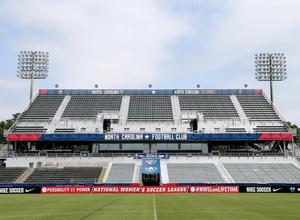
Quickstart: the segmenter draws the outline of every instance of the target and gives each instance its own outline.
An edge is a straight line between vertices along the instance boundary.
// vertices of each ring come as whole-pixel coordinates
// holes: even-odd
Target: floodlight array
[[[286,79],[287,79],[287,73],[286,58],[284,54],[282,53],[261,53],[255,55],[256,79],[260,81],[282,81]]]
[[[18,56],[18,65],[17,76],[22,79],[44,79],[48,76],[48,72],[49,66],[48,67],[49,61],[49,54],[48,52],[40,51],[21,51],[19,55]]]

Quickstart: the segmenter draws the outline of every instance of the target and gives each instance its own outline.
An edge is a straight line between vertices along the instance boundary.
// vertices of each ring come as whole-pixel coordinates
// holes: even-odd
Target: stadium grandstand
[[[300,106],[297,97],[300,64],[297,60],[300,50],[299,40],[300,0],[230,0],[225,1],[177,0],[144,0],[37,1],[0,0],[0,87],[2,92],[0,118],[0,220],[61,220],[65,219],[84,220],[246,220],[300,220],[300,166],[300,116],[297,110]]]
[[[265,184],[299,184],[300,180],[300,166],[298,161],[291,158],[287,159],[282,157],[256,157],[252,158],[234,157],[213,158],[207,157],[170,157],[169,159],[153,158],[145,158],[142,160],[126,157],[122,158],[112,158],[108,157],[100,158],[95,157],[79,159],[75,157],[61,158],[63,157],[52,158],[46,157],[42,158],[28,156],[11,159],[7,158],[6,167],[0,168],[0,184],[59,184],[107,184],[105,185],[139,184],[147,186],[151,185],[156,186],[163,184]],[[28,163],[37,164],[36,166],[28,166]],[[150,163],[146,166],[145,167],[145,163]],[[155,161],[155,166],[152,161]]]
[[[41,89],[9,130],[7,136],[8,144],[1,151],[2,159],[0,173],[1,183],[38,184],[127,184],[137,183],[144,185],[177,184],[191,184],[204,183],[208,184],[251,183],[264,184],[269,183],[292,184],[300,182],[300,174],[299,163],[295,158],[289,144],[293,142],[293,136],[283,118],[260,89],[222,90],[209,89],[139,90],[53,90]]]
[[[19,117],[8,133],[8,140],[12,145],[15,153],[28,152],[35,153],[42,152],[48,153],[69,152],[78,153],[82,152],[95,153],[115,152],[138,153],[181,152],[189,152],[208,153],[215,150],[220,150],[220,146],[228,146],[226,149],[284,151],[288,143],[292,140],[292,136],[284,120],[260,90],[161,90],[52,90],[41,89],[38,94]]]

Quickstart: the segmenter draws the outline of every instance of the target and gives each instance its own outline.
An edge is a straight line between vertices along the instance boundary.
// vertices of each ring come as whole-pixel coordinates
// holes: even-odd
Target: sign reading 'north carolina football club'
[[[165,134],[161,133],[149,134],[131,133],[123,133],[119,134],[105,134],[105,140],[132,140],[139,141],[137,140],[146,141],[170,141],[187,140],[187,134]]]

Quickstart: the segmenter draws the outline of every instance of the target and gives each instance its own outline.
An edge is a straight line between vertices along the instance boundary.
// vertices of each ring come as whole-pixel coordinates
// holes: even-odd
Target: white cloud
[[[104,87],[133,87],[144,86],[158,77],[160,73],[159,66],[168,56],[168,47],[176,42],[186,29],[186,24],[180,17],[162,9],[159,1],[144,0],[146,1],[134,0],[126,1],[120,0],[100,1],[96,0],[84,1],[72,0],[60,1],[56,0],[38,1],[33,0],[21,1],[14,1],[10,0],[2,4],[1,11],[2,17],[9,20],[17,25],[29,30],[21,36],[16,36],[8,41],[13,43],[16,50],[21,48],[34,49],[46,49],[50,51],[52,71],[50,75],[57,80],[63,88],[83,88],[90,87],[96,83]]]
[[[209,74],[213,71],[228,67],[229,65],[239,67],[238,61],[247,58],[250,64],[256,52],[265,51],[279,51],[286,52],[289,58],[289,64],[299,50],[298,41],[300,34],[300,16],[299,12],[300,6],[300,1],[296,0],[242,0],[232,0],[224,1],[224,5],[217,0],[211,1],[220,5],[212,4],[211,12],[199,17],[199,12],[187,14],[185,14],[190,23],[194,24],[194,35],[198,36],[198,41],[202,41],[202,45],[198,45],[196,40],[194,50],[189,55],[179,70],[186,69],[190,72],[197,70]],[[208,24],[204,27],[202,23],[204,19]],[[197,4],[202,5],[204,0],[202,0]],[[221,10],[226,7],[226,11]],[[219,12],[214,14],[214,10]],[[197,20],[200,25],[196,25]],[[179,69],[176,65],[175,69]],[[203,29],[207,30],[204,33]]]
[[[23,110],[27,104],[29,99],[29,84],[28,80],[16,80],[14,74],[9,74],[9,76],[8,77],[2,76],[0,78],[0,85],[1,93],[0,100],[1,104],[0,111],[0,120],[4,120],[8,119],[12,117],[12,114],[23,111]]]
[[[268,95],[268,87],[267,83],[256,82],[254,78],[254,53],[264,51],[285,52],[288,60],[288,80],[275,85],[276,105],[286,119],[300,123],[300,117],[297,111],[300,105],[295,99],[300,79],[299,70],[300,45],[298,42],[300,38],[300,1],[296,0],[185,0],[111,0],[107,1],[93,0],[86,1],[72,0],[29,0],[25,1],[17,0],[1,0],[0,5],[0,26],[21,29],[18,35],[10,34],[5,43],[12,49],[16,51],[23,49],[45,49],[51,52],[51,71],[47,82],[58,83],[64,88],[90,88],[96,83],[103,87],[123,88],[144,87],[149,83],[156,83],[168,87],[188,83],[175,80],[195,80],[190,85],[200,83],[204,88],[213,87],[229,88],[240,87],[245,83],[249,83],[250,87],[263,87]],[[10,32],[0,27],[0,34]],[[42,85],[47,85],[45,80]]]
[[[300,36],[300,16],[299,12],[300,6],[300,1],[296,0],[236,0],[220,1],[214,0],[220,5],[212,4],[211,12],[199,18],[199,12],[189,13],[185,14],[190,23],[194,23],[194,35],[196,35],[201,43],[194,42],[193,52],[189,53],[185,53],[186,57],[179,57],[176,53],[176,59],[181,61],[172,63],[176,64],[172,68],[177,75],[182,75],[183,72],[187,74],[194,75],[198,83],[207,87],[236,88],[241,88],[244,83],[249,83],[253,88],[261,87],[265,89],[265,92],[268,96],[268,84],[255,81],[254,76],[254,54],[258,52],[282,52],[286,53],[288,62],[288,80],[275,85],[276,105],[285,118],[292,121],[300,123],[300,117],[296,109],[300,109],[300,104],[294,99],[299,86],[300,78],[299,72],[300,68],[299,58],[300,54],[300,46],[299,42]],[[205,20],[209,25],[203,26],[202,20]],[[203,1],[199,1],[197,6],[203,5]],[[199,20],[200,26],[195,25]],[[197,0],[192,2],[197,5]]]
[[[227,19],[220,21],[220,25],[213,34],[211,43],[207,47],[208,55],[204,62],[208,63],[212,60],[218,59],[223,61],[217,63],[217,68],[221,69],[229,65],[239,65],[238,62],[245,59],[250,63],[245,68],[249,72],[243,73],[242,81],[240,81],[238,76],[231,78],[232,84],[236,84],[235,81],[241,83],[253,80],[246,80],[244,76],[254,77],[254,66],[253,61],[254,53],[263,51],[280,52],[285,52],[288,60],[288,72],[289,78],[287,81],[275,84],[275,104],[286,119],[300,123],[300,117],[296,109],[299,109],[300,105],[295,99],[299,85],[300,79],[299,71],[300,67],[298,60],[300,53],[300,47],[298,42],[300,37],[300,16],[299,12],[300,6],[300,2],[296,0],[270,0],[262,1],[258,0],[244,1],[232,0],[232,13]],[[267,82],[263,86],[268,94]],[[261,82],[256,85],[262,86]]]

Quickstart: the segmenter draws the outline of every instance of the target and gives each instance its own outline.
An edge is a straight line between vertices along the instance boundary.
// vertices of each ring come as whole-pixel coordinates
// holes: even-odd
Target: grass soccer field
[[[126,195],[122,194],[111,194],[99,195],[92,194],[86,195],[0,195],[0,219],[79,219],[128,220],[158,220],[169,219],[173,220],[194,219],[300,219],[300,196],[296,194],[200,194],[196,195],[186,194],[178,194],[174,195],[162,194],[130,194]]]

